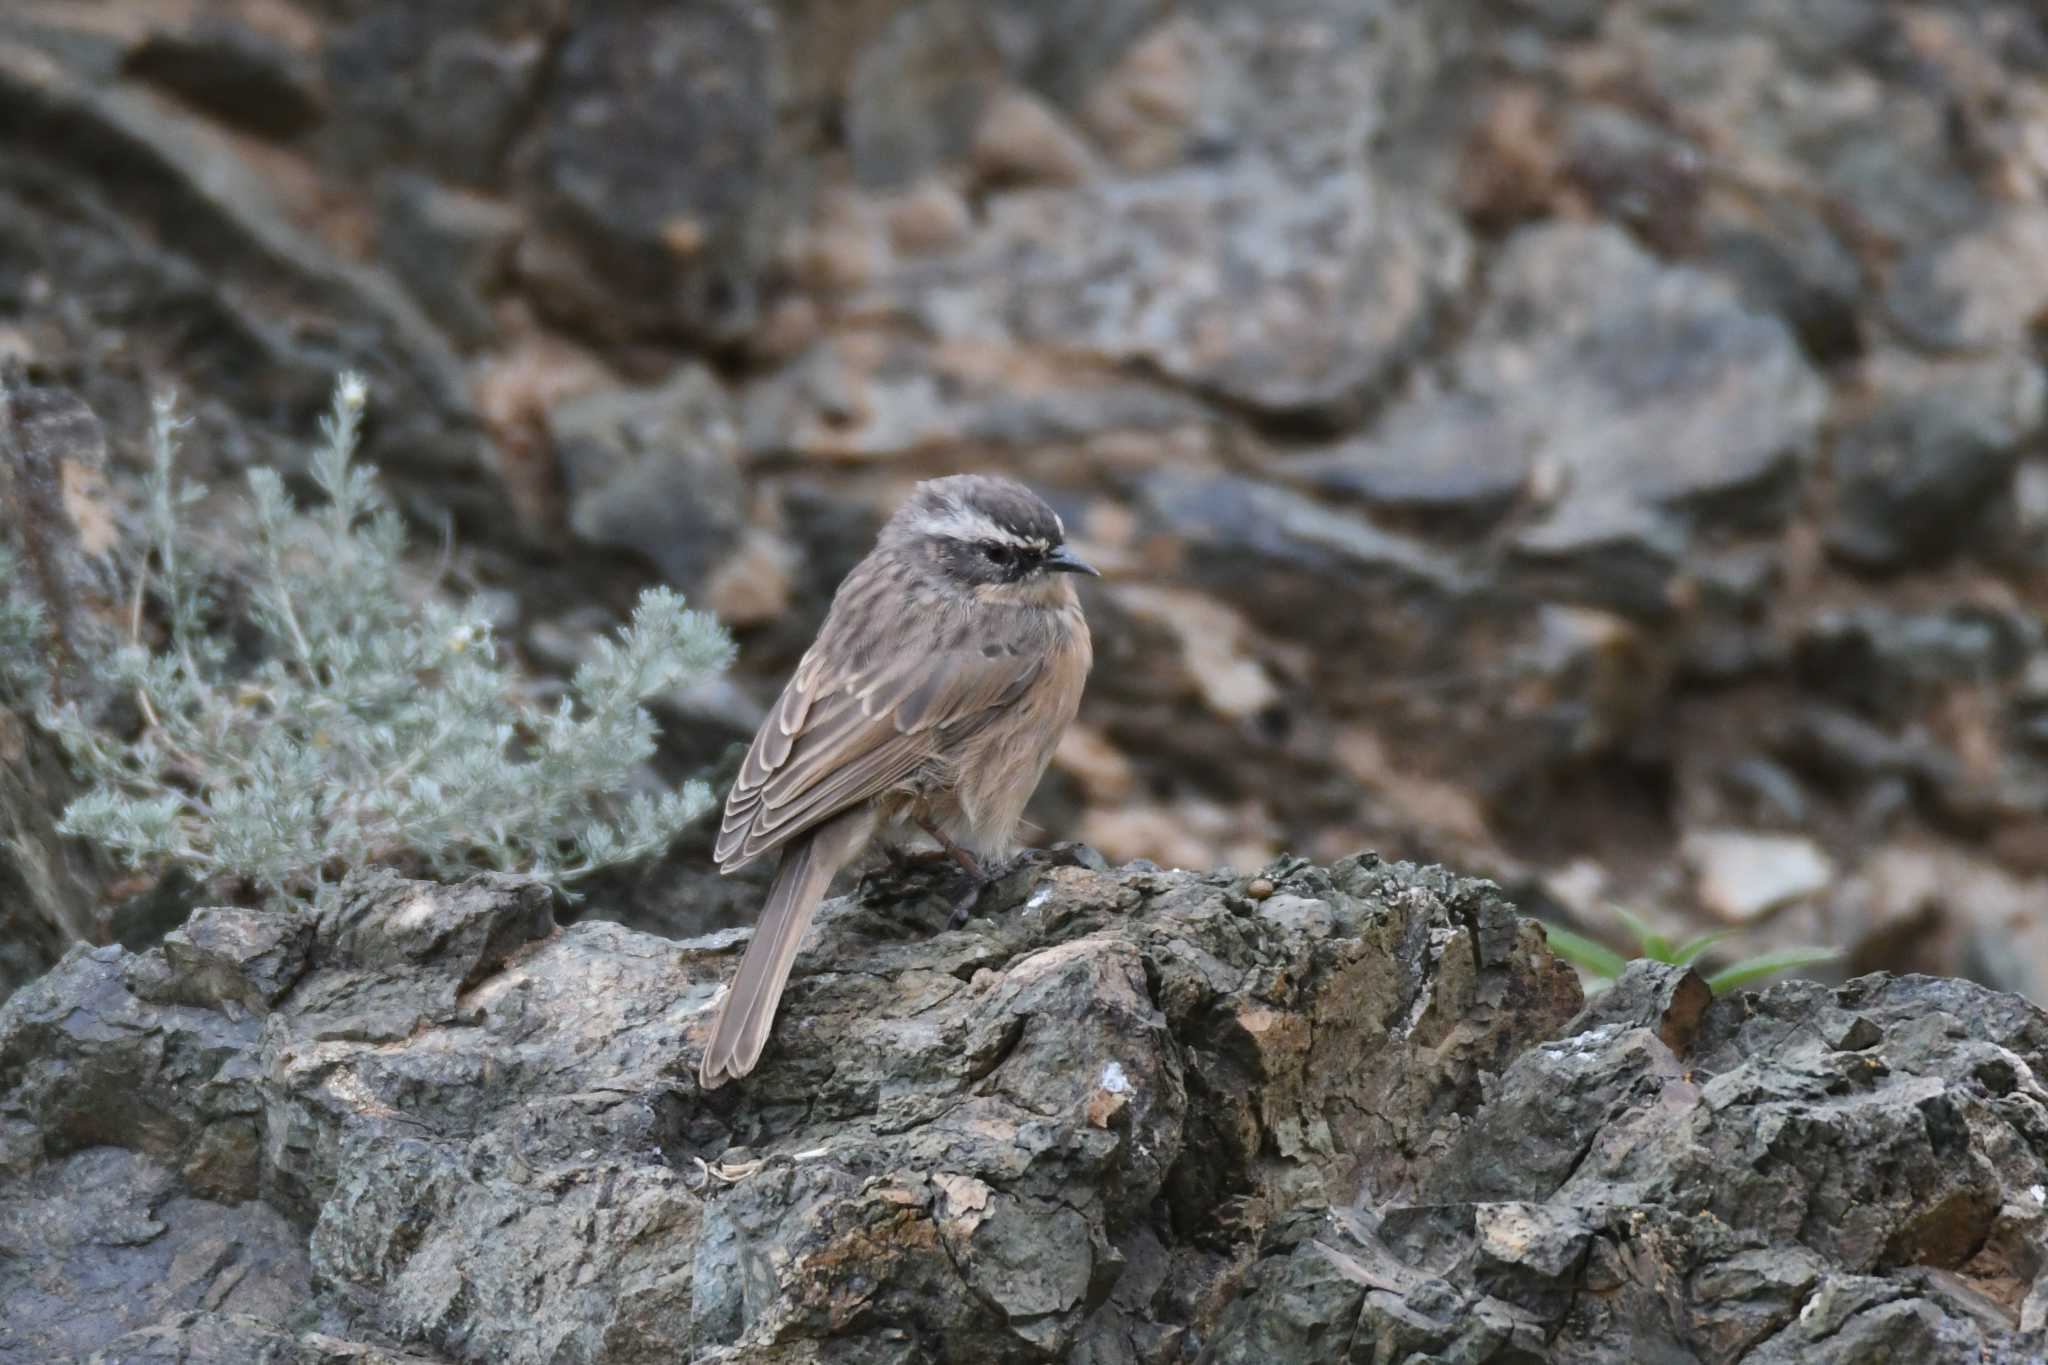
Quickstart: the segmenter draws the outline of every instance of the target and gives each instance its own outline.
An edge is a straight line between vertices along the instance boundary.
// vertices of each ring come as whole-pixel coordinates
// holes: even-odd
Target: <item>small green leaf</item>
[[[1636,939],[1640,949],[1640,955],[1656,961],[1668,963],[1672,961],[1673,948],[1669,938],[1654,929],[1647,921],[1619,903],[1610,903],[1609,910],[1625,924]]]
[[[1626,967],[1626,959],[1609,947],[1575,932],[1544,921],[1543,926],[1552,951],[1558,956],[1602,978],[1617,978]]]
[[[1720,929],[1701,934],[1687,941],[1675,950],[1670,960],[1673,965],[1690,966],[1703,954],[1711,948],[1731,936],[1734,931],[1729,929]]]
[[[1756,955],[1737,962],[1708,977],[1708,984],[1717,996],[1767,977],[1832,960],[1839,956],[1838,950],[1815,947],[1792,947]]]

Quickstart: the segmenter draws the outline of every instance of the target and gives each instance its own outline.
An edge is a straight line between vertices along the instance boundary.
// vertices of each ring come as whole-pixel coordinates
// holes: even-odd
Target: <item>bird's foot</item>
[[[951,929],[965,929],[967,923],[981,907],[981,899],[995,882],[994,878],[983,872],[967,879],[967,888],[952,900],[952,915],[946,915],[946,928]]]
[[[979,875],[971,879],[972,884],[955,902],[947,928],[961,928],[979,909],[982,901],[992,890],[1012,882],[1023,872],[1032,876],[1056,866],[1080,865],[1072,855],[1060,849],[1025,848],[998,862],[981,864]],[[1014,893],[1021,896],[1023,888],[1017,887]]]
[[[995,880],[983,874],[970,877],[967,888],[954,902],[945,927],[949,930],[956,930],[965,926],[979,907],[981,899]]]

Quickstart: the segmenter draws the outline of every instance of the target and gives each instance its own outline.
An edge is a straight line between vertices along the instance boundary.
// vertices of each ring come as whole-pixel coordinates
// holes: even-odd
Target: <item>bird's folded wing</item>
[[[1040,659],[953,651],[912,651],[854,675],[832,676],[821,663],[821,650],[812,648],[757,733],[728,800],[713,858],[729,872],[832,816],[898,786],[964,735],[993,717],[1025,691],[1044,665]]]

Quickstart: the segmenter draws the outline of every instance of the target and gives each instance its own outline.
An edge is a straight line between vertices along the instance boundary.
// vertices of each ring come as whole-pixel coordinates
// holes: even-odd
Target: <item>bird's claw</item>
[[[969,888],[955,901],[947,926],[949,930],[963,927],[978,909],[982,900],[991,888],[1009,879],[1020,870],[1053,866],[1056,859],[1046,850],[1034,847],[1021,850],[993,866],[984,863],[979,869],[979,875],[972,878]]]

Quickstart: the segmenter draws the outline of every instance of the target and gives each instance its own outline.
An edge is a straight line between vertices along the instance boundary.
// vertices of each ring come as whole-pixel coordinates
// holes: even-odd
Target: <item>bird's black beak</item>
[[[1100,577],[1099,571],[1076,556],[1063,545],[1044,559],[1044,568],[1050,572],[1074,573]]]

